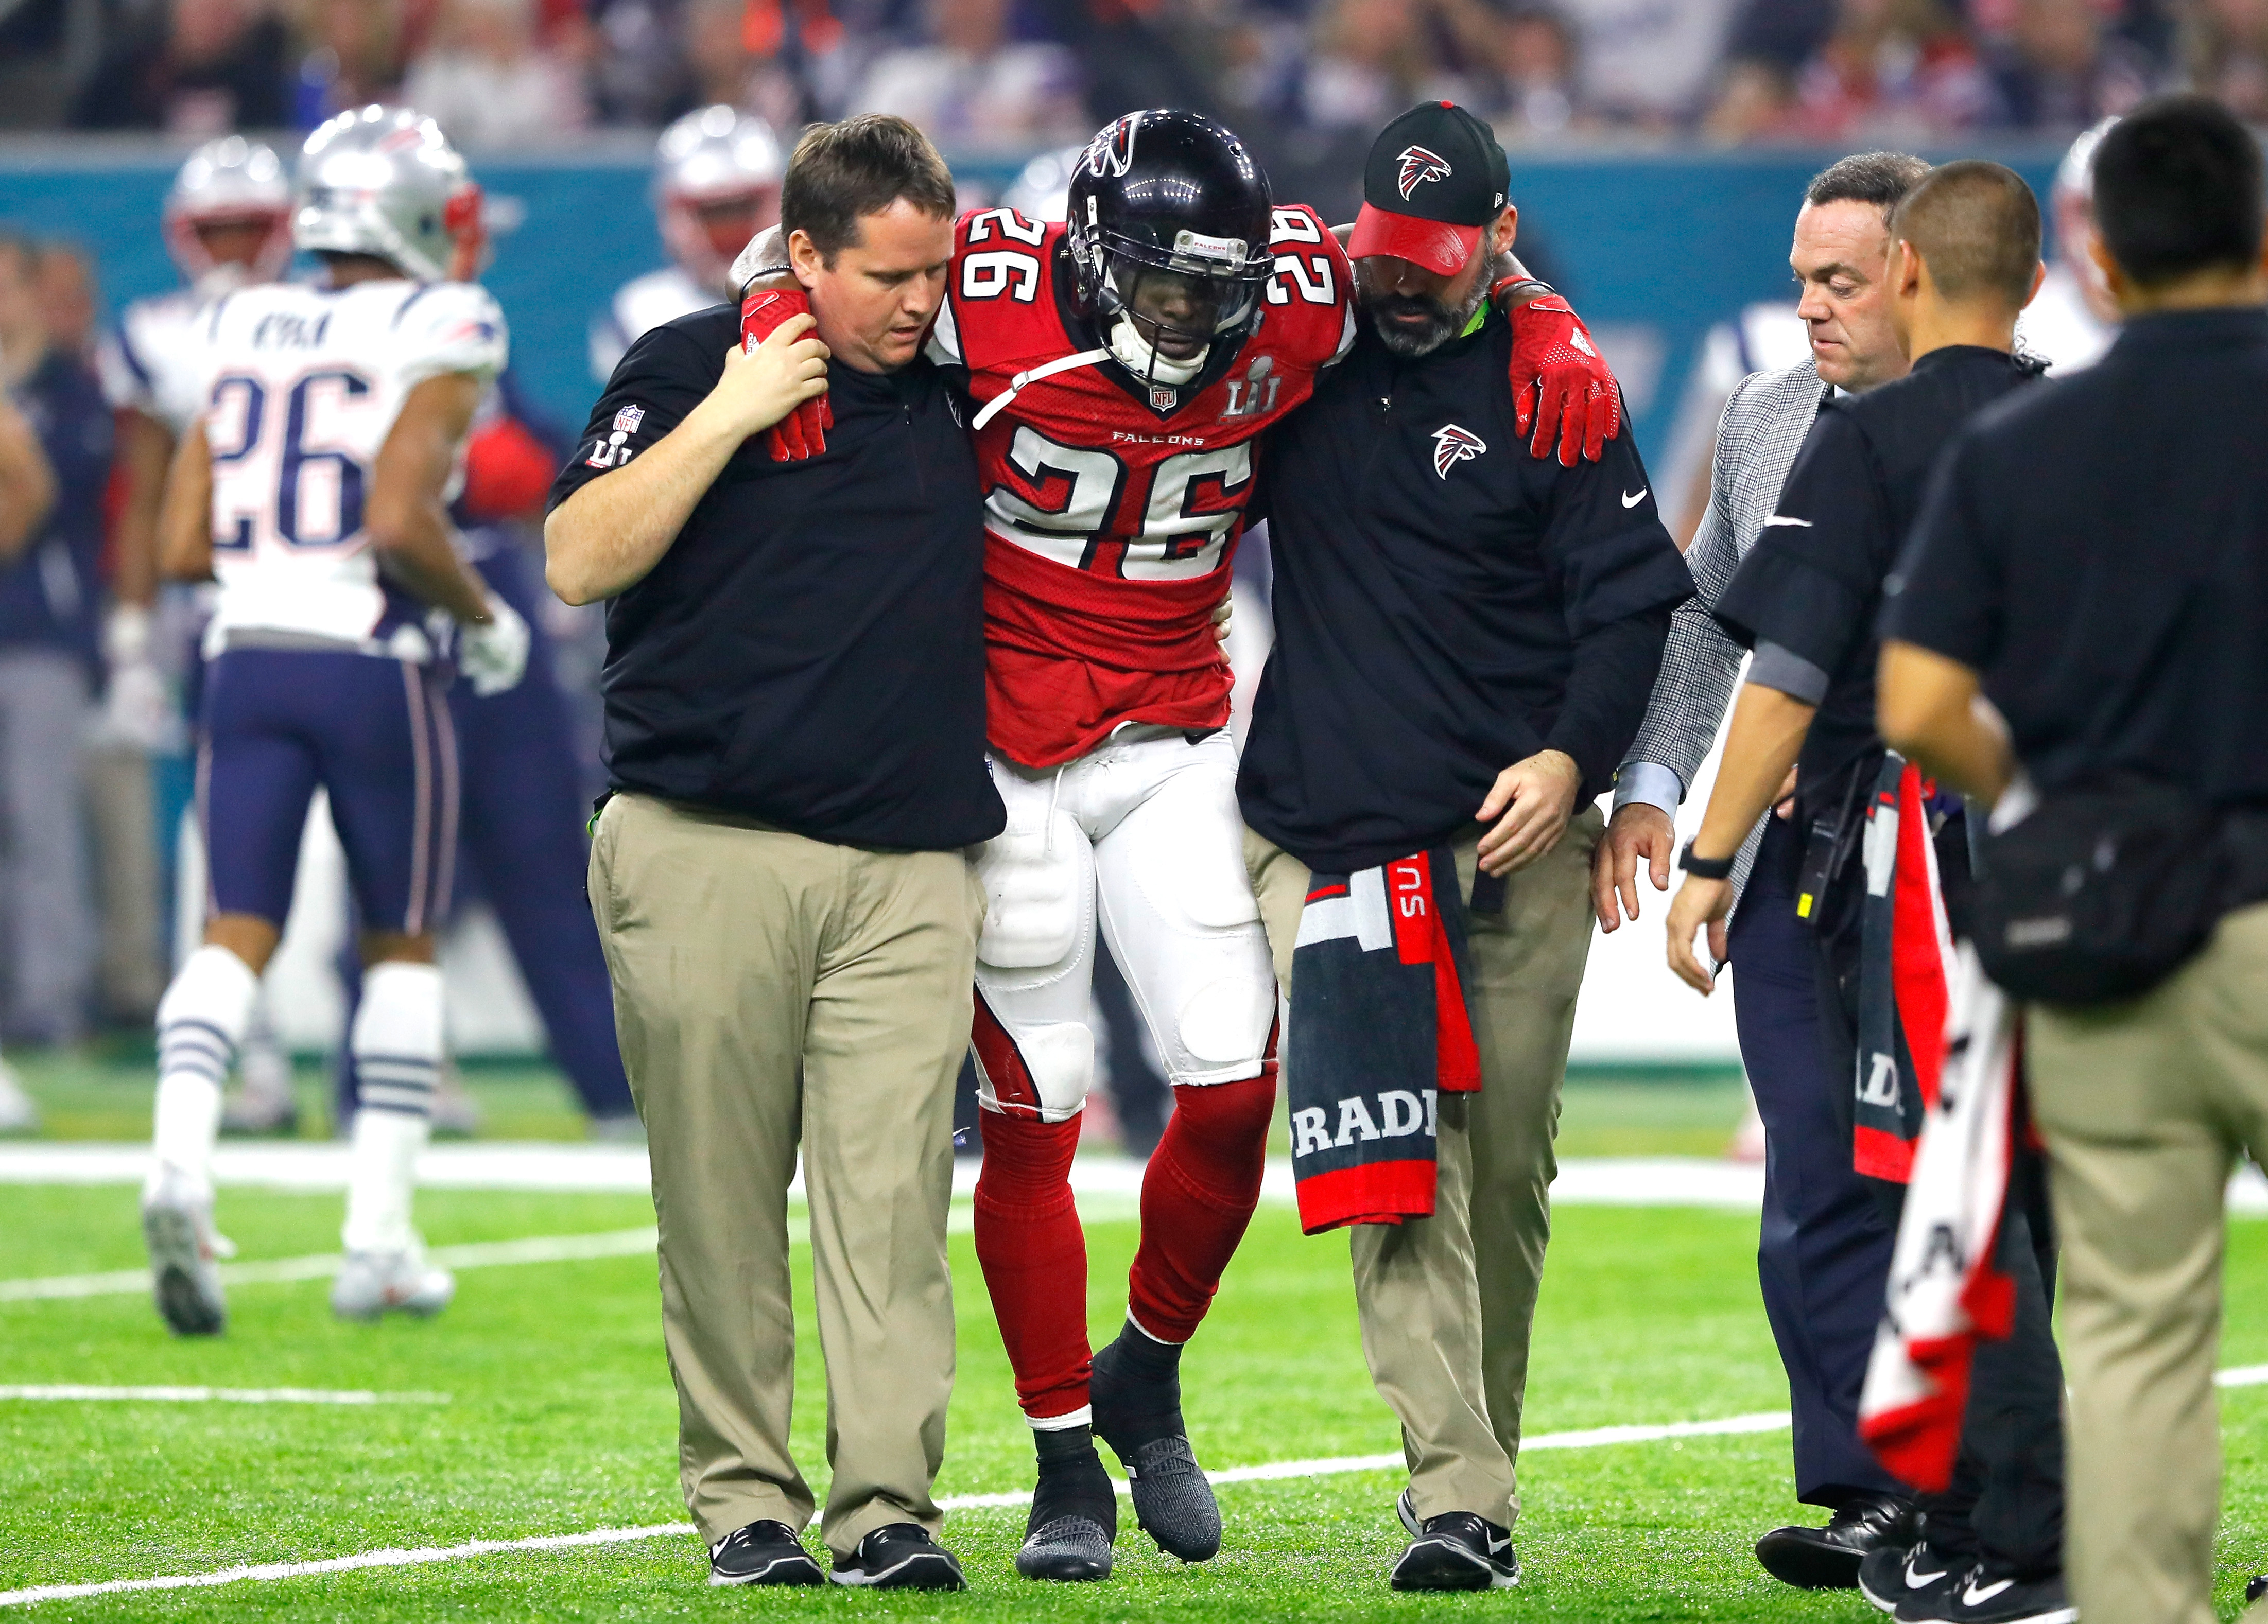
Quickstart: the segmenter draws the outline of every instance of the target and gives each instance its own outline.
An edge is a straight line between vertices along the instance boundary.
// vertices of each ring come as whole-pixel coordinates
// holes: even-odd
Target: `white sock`
[[[208,944],[196,949],[182,965],[161,1001],[157,1014],[158,1074],[154,1115],[153,1147],[159,1170],[170,1165],[201,1181],[209,1181],[211,1155],[219,1126],[222,1084],[232,1062],[259,987],[257,977],[245,962],[227,948]]]
[[[350,1040],[360,1081],[361,1104],[354,1122],[352,1162],[342,1242],[349,1251],[393,1251],[413,1246],[416,1239],[411,1221],[416,1159],[429,1138],[431,1104],[442,1059],[443,990],[440,971],[435,966],[389,961],[372,966],[364,973],[362,998]]]

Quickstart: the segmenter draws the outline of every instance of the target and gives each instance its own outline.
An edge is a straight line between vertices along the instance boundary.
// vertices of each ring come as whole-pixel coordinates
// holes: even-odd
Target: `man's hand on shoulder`
[[[1618,385],[1588,330],[1564,298],[1553,294],[1519,304],[1508,312],[1514,339],[1508,376],[1514,398],[1516,431],[1530,437],[1530,454],[1540,460],[1556,453],[1563,467],[1573,467],[1580,455],[1595,463],[1602,458],[1605,442],[1618,437],[1622,427],[1622,400]]]
[[[799,287],[750,287],[741,306],[742,350],[758,352],[788,323],[801,319],[804,331],[815,325],[806,292]],[[831,407],[823,388],[816,396],[801,400],[770,429],[768,437],[772,461],[803,460],[825,452],[825,432],[833,426]],[[825,349],[820,348],[823,384]]]
[[[1571,755],[1547,748],[1501,771],[1476,815],[1479,822],[1495,825],[1484,834],[1477,847],[1481,871],[1499,877],[1514,872],[1549,853],[1557,843],[1570,822],[1581,790],[1581,770]]]
[[[1641,917],[1637,871],[1640,858],[1646,860],[1654,890],[1667,891],[1675,841],[1675,826],[1666,812],[1653,804],[1632,800],[1615,813],[1594,857],[1594,904],[1602,931],[1611,933],[1619,928],[1625,915],[1633,922]]]

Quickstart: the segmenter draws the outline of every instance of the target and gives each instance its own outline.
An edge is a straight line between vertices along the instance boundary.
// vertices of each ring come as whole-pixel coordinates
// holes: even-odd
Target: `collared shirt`
[[[1645,710],[1673,608],[1691,594],[1691,579],[1659,518],[1649,479],[1629,435],[1608,442],[1602,462],[1534,459],[1513,427],[1508,324],[1492,313],[1480,328],[1415,360],[1393,356],[1366,317],[1351,354],[1321,379],[1312,402],[1272,432],[1261,458],[1275,572],[1276,643],[1258,690],[1238,790],[1247,823],[1312,867],[1345,872],[1393,860],[1454,835],[1469,823],[1502,769],[1547,747],[1565,751],[1581,768],[1587,797],[1605,789]]]
[[[2043,791],[2126,773],[2183,786],[2214,805],[2268,807],[2268,312],[2255,307],[2146,316],[2131,320],[2098,365],[2041,386],[1983,415],[1956,442],[1934,482],[1885,612],[1884,636],[1927,648],[1979,672],[1984,693],[2007,721],[2016,757]]]
[[[1756,650],[1749,681],[1784,691],[1818,707],[1798,761],[1799,799],[1808,817],[1841,803],[1854,767],[1863,775],[1881,748],[1875,721],[1876,625],[1886,577],[1920,507],[1930,469],[1948,440],[1973,414],[2036,376],[2035,369],[1999,350],[1954,345],[1922,356],[1907,377],[1864,393],[1824,402],[1764,529],[1714,607],[1716,617],[1734,639]]]
[[[981,509],[975,463],[956,401],[927,361],[881,376],[836,363],[828,368],[834,422],[825,453],[806,461],[773,463],[764,435],[753,436],[733,455],[653,570],[608,605],[608,656],[601,676],[607,765],[612,786],[740,813],[836,843],[913,849],[950,849],[989,839],[1005,826],[1005,810],[985,769]],[[630,346],[553,488],[550,505],[652,447],[710,393],[740,333],[737,310],[721,305],[656,327]]]

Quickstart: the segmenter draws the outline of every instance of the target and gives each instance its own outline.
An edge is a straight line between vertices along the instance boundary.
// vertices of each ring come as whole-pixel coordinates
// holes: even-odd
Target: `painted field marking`
[[[586,1234],[531,1238],[433,1247],[426,1254],[432,1263],[456,1269],[598,1259],[652,1253],[657,1244],[657,1230],[651,1226]],[[148,1269],[0,1280],[0,1302],[146,1294],[151,1286]],[[300,1257],[218,1264],[217,1272],[224,1286],[286,1282],[331,1278],[344,1261],[337,1253]]]
[[[276,1580],[368,1569],[422,1565],[493,1554],[628,1543],[695,1533],[691,1524],[678,1522],[517,1539],[473,1540],[453,1546],[409,1549],[391,1548],[318,1561],[247,1565],[202,1574],[38,1586],[0,1593],[0,1607],[123,1592],[208,1587],[252,1580]],[[1541,1435],[1523,1440],[1522,1450],[1580,1449],[1702,1436],[1753,1433],[1777,1429],[1791,1424],[1785,1411],[1655,1425],[1616,1426]],[[1286,1461],[1226,1469],[1207,1474],[1217,1486],[1275,1481],[1403,1468],[1405,1458],[1398,1453]],[[1022,1507],[1031,1502],[1027,1491],[941,1496],[938,1504],[946,1511]]]
[[[64,1384],[40,1385],[0,1385],[0,1401],[225,1402],[228,1403],[363,1406],[394,1403],[447,1404],[451,1395],[437,1393],[308,1389],[290,1387],[252,1389],[157,1385],[111,1386]]]
[[[653,1226],[619,1231],[456,1245],[429,1248],[428,1261],[453,1269],[537,1264],[651,1254],[659,1238]],[[144,1268],[76,1275],[0,1279],[0,1303],[146,1294],[151,1288],[151,1274]],[[216,1267],[224,1287],[290,1282],[333,1278],[344,1260],[339,1254],[317,1254],[294,1258],[221,1263]],[[1089,1223],[1134,1219],[1139,1216],[1136,1204],[1100,1195],[1080,1202],[1081,1216]],[[972,1233],[973,1210],[956,1205],[948,1216],[948,1234]],[[808,1244],[808,1218],[800,1209],[790,1212],[788,1229],[792,1244]]]

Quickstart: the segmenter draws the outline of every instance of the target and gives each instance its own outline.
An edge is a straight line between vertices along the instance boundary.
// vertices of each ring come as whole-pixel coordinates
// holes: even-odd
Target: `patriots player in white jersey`
[[[262,142],[231,135],[202,144],[183,163],[166,196],[161,215],[166,247],[185,280],[181,287],[129,303],[97,349],[97,364],[106,398],[115,415],[119,509],[113,534],[115,601],[104,624],[103,650],[107,669],[103,731],[108,738],[156,751],[174,725],[173,706],[158,666],[157,526],[166,474],[181,436],[201,408],[198,317],[214,300],[239,289],[280,277],[292,255],[291,176],[278,154]],[[291,1131],[297,1123],[290,1060],[280,1049],[262,1005],[256,1005],[239,1057],[244,1091],[223,1119],[228,1131]],[[174,626],[172,636],[185,638],[189,628]]]
[[[633,278],[616,291],[607,312],[593,320],[589,340],[592,373],[603,385],[637,338],[676,318],[740,297],[731,267],[745,244],[777,219],[784,165],[778,141],[766,121],[720,103],[688,113],[669,126],[658,143],[652,192],[659,225],[673,264]]]
[[[446,513],[474,408],[507,356],[504,319],[491,298],[468,281],[478,253],[479,192],[437,125],[410,111],[370,107],[337,115],[310,136],[297,173],[294,240],[326,264],[321,283],[247,288],[215,302],[199,320],[202,407],[180,438],[159,518],[160,567],[169,577],[217,580],[198,767],[198,805],[210,859],[207,929],[159,1004],[155,1154],[141,1204],[158,1309],[177,1334],[216,1334],[225,1323],[210,1167],[225,1077],[289,908],[301,829],[315,787],[326,789],[363,920],[364,994],[348,1040],[363,1080],[334,1310],[344,1317],[439,1311],[454,1294],[452,1276],[426,1264],[410,1214],[415,1159],[425,1143],[442,1053],[442,993],[434,929],[446,913],[458,801],[455,746],[445,695],[447,648],[478,692],[501,692],[519,680],[529,644],[526,623],[484,587],[455,550]]]

